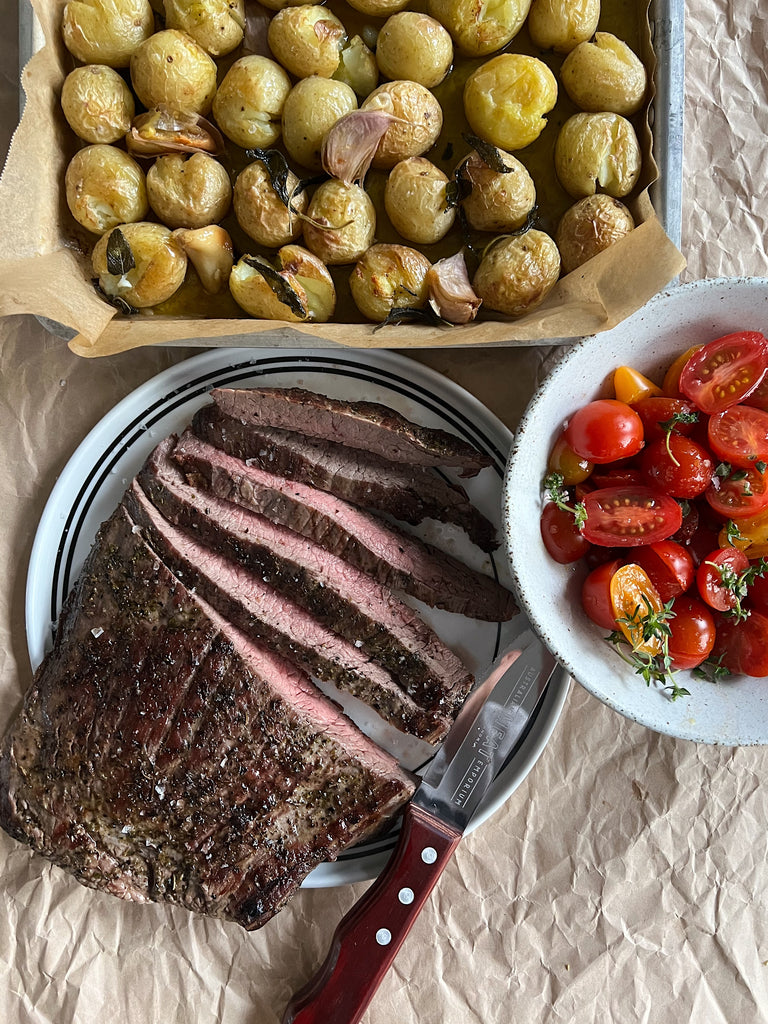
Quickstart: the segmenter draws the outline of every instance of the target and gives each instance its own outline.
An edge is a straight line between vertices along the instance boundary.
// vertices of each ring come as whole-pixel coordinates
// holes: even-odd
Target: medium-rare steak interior
[[[366,403],[345,403],[289,389],[271,389],[264,401],[298,413],[290,431],[230,422],[214,405],[199,411],[180,443],[174,434],[157,445],[98,534],[78,580],[63,605],[51,649],[37,670],[19,713],[0,744],[0,827],[91,887],[137,902],[163,901],[257,929],[279,910],[314,867],[388,825],[414,791],[415,778],[318,689],[315,679],[361,700],[399,740],[424,749],[444,736],[472,686],[472,674],[458,654],[423,616],[418,601],[492,622],[506,620],[517,610],[510,594],[495,581],[365,510],[374,491],[395,507],[411,492],[440,519],[439,494],[447,494],[487,542],[495,530],[449,476],[486,465],[484,454]],[[349,434],[409,449],[443,450],[453,467],[444,478],[429,466],[410,466],[298,432],[311,409]],[[260,446],[262,428],[279,437],[266,464],[227,449],[225,434]],[[311,468],[330,487],[280,473],[284,463]]]
[[[21,712],[4,739],[0,756],[0,823],[11,834],[72,873],[83,883],[134,901],[164,901],[257,928],[277,912],[314,866],[381,826],[413,792],[413,782],[391,757],[373,744],[289,662],[243,636],[166,570],[120,507],[102,529],[85,568],[63,611],[53,650],[36,675]]]

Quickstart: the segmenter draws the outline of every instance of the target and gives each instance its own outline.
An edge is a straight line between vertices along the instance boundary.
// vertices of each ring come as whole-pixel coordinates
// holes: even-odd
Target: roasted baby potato
[[[323,139],[332,126],[345,114],[357,109],[357,96],[351,87],[342,82],[316,76],[299,80],[292,89],[285,100],[282,123],[284,145],[290,157],[299,164],[309,169],[320,170],[322,166],[321,155]]]
[[[627,44],[610,33],[597,31],[593,40],[581,43],[572,50],[564,60],[560,73],[561,81],[568,95],[581,110],[588,112],[599,112],[606,111],[628,116],[638,111],[642,105],[647,87],[647,75],[644,65]]]
[[[331,78],[339,66],[341,49],[346,41],[346,31],[341,21],[327,7],[317,4],[306,4],[296,7],[287,7],[276,13],[270,22],[268,30],[269,46],[276,60],[289,72],[299,78],[315,75]]]
[[[165,26],[170,29],[177,29],[187,33],[212,56],[219,57],[228,54],[237,48],[243,40],[245,20],[245,0],[198,0],[192,4],[189,0],[164,0]]]
[[[221,131],[232,141],[243,148],[266,148],[273,145],[280,137],[282,130],[282,114],[285,101],[291,89],[291,81],[287,73],[278,63],[264,56],[253,54],[242,57],[232,64],[220,84],[213,101],[213,115]]]
[[[542,303],[557,282],[561,267],[560,253],[553,239],[544,232],[533,229],[521,235],[504,237],[491,245],[484,255],[473,278],[473,289],[487,308],[511,316],[518,317],[535,309]]]
[[[131,57],[141,43],[150,37],[154,31],[154,13],[148,0],[70,0],[64,7],[62,18],[62,35],[66,47],[76,58],[86,64],[103,64],[117,68],[128,67]]]
[[[331,179],[322,183],[314,193],[307,209],[307,220],[304,224],[304,244],[327,265],[335,265],[352,263],[359,259],[373,242],[376,228],[376,216],[375,207],[367,192],[358,185]]]
[[[590,39],[597,29],[601,11],[601,0],[533,0],[528,17],[527,26],[532,40],[537,47],[544,50],[552,49],[558,52],[567,53],[580,43]]]
[[[62,86],[61,106],[68,123],[78,137],[92,144],[111,144],[122,138],[129,129],[135,112],[135,104],[133,95],[121,76],[109,66],[101,64],[92,64],[76,68],[68,74]]]
[[[136,49],[130,60],[131,81],[136,95],[147,108],[166,106],[172,109],[202,114],[210,112],[217,85],[217,65],[210,55],[189,35],[173,28],[154,33]]]
[[[392,80],[411,80],[431,89],[443,81],[453,62],[453,41],[447,29],[437,19],[416,11],[403,11],[392,16],[388,19],[379,33],[376,44],[376,60],[383,76]]]
[[[596,194],[582,198],[568,209],[560,220],[555,236],[555,240],[561,255],[563,270],[568,273],[577,268],[627,235],[634,227],[634,220],[629,210],[619,200],[604,194]]]
[[[171,228],[198,228],[217,223],[225,217],[231,205],[232,187],[228,173],[221,163],[205,153],[197,153],[189,156],[178,154],[168,154],[159,157],[147,172],[147,192],[150,206],[160,221]]]
[[[388,169],[407,157],[423,155],[437,141],[443,124],[443,114],[439,103],[431,91],[416,82],[404,79],[385,83],[372,92],[361,106],[360,110],[381,110],[394,116],[394,120],[380,140],[373,161],[373,167]]]
[[[357,263],[350,277],[350,287],[353,299],[360,312],[369,319],[376,322],[383,322],[394,308],[421,308],[427,303],[428,289],[426,277],[431,265],[429,260],[421,253],[414,249],[403,245],[379,243],[370,247]]]
[[[448,177],[425,157],[412,157],[397,163],[388,175],[384,196],[385,208],[390,221],[402,237],[417,244],[432,244],[443,238],[453,225],[456,213],[455,207],[448,203],[447,195]]]
[[[299,215],[307,211],[308,197],[304,190],[298,191],[299,179],[294,173],[289,171],[284,182],[285,191],[284,196],[290,202],[290,208],[276,192],[270,172],[261,160],[256,160],[245,168],[238,176],[235,183],[233,197],[235,216],[240,226],[253,240],[266,247],[278,248],[299,238],[302,232],[303,223]]]
[[[172,236],[172,231],[163,225],[143,221],[138,223],[123,224],[104,234],[95,245],[92,257],[93,269],[98,278],[100,287],[106,295],[140,309],[154,306],[170,298],[182,284],[186,273],[187,259],[182,247]]]
[[[96,144],[79,150],[69,163],[65,176],[65,194],[70,211],[77,222],[90,231],[99,235],[125,222],[140,221],[147,215],[149,208],[144,171],[132,157],[116,146]]]
[[[521,54],[505,53],[486,61],[470,75],[465,85],[463,97],[465,114],[474,133],[501,149],[514,150],[523,148],[537,139],[547,122],[545,116],[555,105],[557,98],[557,81],[548,66],[537,58]]]
[[[299,245],[286,245],[279,250],[273,263],[260,256],[243,256],[234,267],[229,278],[230,291],[236,302],[247,312],[256,318],[299,322],[309,321],[325,322],[331,318],[335,310],[336,292],[332,278],[321,260]]]
[[[461,203],[469,225],[476,230],[500,233],[518,230],[524,225],[536,202],[536,189],[533,179],[524,165],[511,154],[503,150],[495,149],[494,160],[500,162],[493,168],[475,151],[462,161],[459,172],[462,179],[468,183],[471,190]]]
[[[575,198],[591,195],[600,190],[616,198],[624,197],[632,191],[639,177],[642,163],[640,147],[632,124],[620,115],[606,112],[596,113],[581,113],[574,115],[565,122],[558,136],[555,147],[555,167],[558,178],[567,192]]]
[[[449,32],[459,50],[469,56],[484,56],[502,49],[516,36],[526,20],[532,0],[505,0],[501,3],[481,3],[476,0],[429,0],[428,7],[429,14],[441,22]]]

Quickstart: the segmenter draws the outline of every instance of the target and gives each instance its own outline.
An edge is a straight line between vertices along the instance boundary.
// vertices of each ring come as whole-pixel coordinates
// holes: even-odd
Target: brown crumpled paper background
[[[549,745],[508,804],[461,845],[364,1018],[364,1024],[481,1024],[692,1020],[704,1024],[768,1022],[768,748],[714,748],[659,736],[621,718],[575,686]],[[252,934],[171,909],[136,907],[91,893],[0,832],[0,1022],[25,1024],[277,1024],[290,994],[307,979],[325,954],[335,925],[366,885],[304,892],[260,933]],[[0,730],[14,712],[30,678],[24,631],[25,570],[38,519],[57,474],[88,429],[125,393],[188,352],[182,349],[146,349],[99,360],[80,360],[29,317],[0,320],[0,551],[6,579],[0,595]],[[765,202],[768,113],[764,60],[768,39],[768,15],[755,5],[733,5],[725,0],[690,0],[687,7],[687,78],[683,245],[689,266],[682,279],[724,275],[767,275]],[[537,376],[545,350],[533,348],[422,352],[419,357],[464,384],[514,428]],[[0,39],[0,138],[5,145],[15,120],[17,99],[12,4],[5,3],[10,21]]]

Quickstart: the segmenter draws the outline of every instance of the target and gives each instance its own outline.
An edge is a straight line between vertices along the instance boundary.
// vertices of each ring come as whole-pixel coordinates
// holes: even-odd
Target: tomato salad
[[[662,381],[654,382],[631,367],[620,367],[613,374],[614,397],[594,400],[572,414],[550,451],[540,529],[547,552],[560,563],[584,562],[588,571],[581,592],[582,607],[591,620],[610,632],[607,638],[646,681],[659,683],[673,700],[690,692],[676,682],[676,670],[694,669],[696,674],[715,679],[731,673],[768,677],[768,340],[756,331],[739,331],[689,349],[672,362]]]

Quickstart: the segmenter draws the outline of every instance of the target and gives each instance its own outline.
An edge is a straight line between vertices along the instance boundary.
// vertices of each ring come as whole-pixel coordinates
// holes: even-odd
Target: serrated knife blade
[[[342,920],[336,930],[329,953],[316,974],[291,1000],[283,1017],[283,1024],[357,1024],[421,909],[458,844],[472,816],[524,732],[558,663],[532,631],[527,631],[496,660],[469,697],[405,811],[397,847],[382,874]]]

